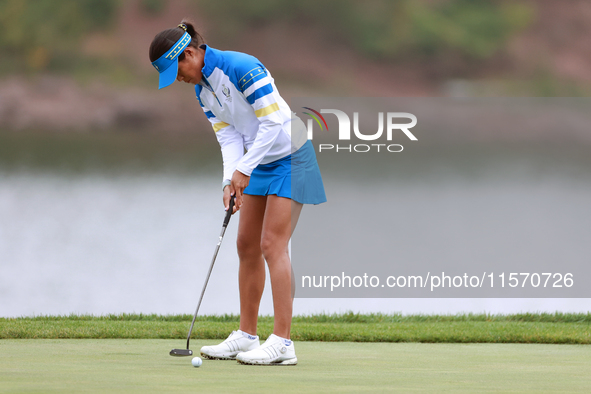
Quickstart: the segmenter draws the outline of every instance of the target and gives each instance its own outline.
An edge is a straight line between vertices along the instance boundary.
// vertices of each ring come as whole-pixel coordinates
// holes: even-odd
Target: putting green
[[[182,347],[183,340],[73,339],[55,340],[23,339],[19,340],[0,340],[0,392],[143,392],[345,392],[392,391],[443,392],[588,392],[591,385],[591,347],[586,345],[486,344],[361,343],[338,342],[296,342],[296,349],[299,361],[297,366],[286,367],[242,366],[233,361],[205,361],[200,368],[192,368],[190,358],[173,358],[167,354],[172,347]],[[219,341],[193,340],[193,350]]]

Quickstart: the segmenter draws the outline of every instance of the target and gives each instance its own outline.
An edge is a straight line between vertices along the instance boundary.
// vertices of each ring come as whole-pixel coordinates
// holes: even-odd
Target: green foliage
[[[140,4],[144,12],[149,15],[154,16],[160,14],[164,9],[167,3],[163,0],[142,0]]]
[[[492,56],[510,37],[529,23],[531,16],[528,8],[518,3],[503,3],[487,1],[463,0],[446,1],[433,6],[423,1],[407,1],[384,3],[373,1],[375,7],[368,7],[363,16],[354,23],[360,33],[356,38],[357,43],[370,52],[379,56],[391,57],[407,55],[413,53],[425,56],[438,56],[455,53],[469,58],[480,59]]]
[[[263,25],[288,23],[303,30],[310,29],[323,35],[322,40],[352,47],[367,56],[384,59],[435,61],[450,57],[462,61],[476,61],[490,57],[499,51],[509,39],[533,20],[533,6],[529,3],[505,0],[364,0],[297,0],[228,0],[199,2],[195,12],[206,15],[213,27],[210,34],[219,36],[216,42],[241,37],[250,29]],[[84,59],[79,50],[80,42],[88,33],[109,28],[121,9],[122,0],[0,0],[0,72],[7,73],[18,71],[69,70],[84,66]],[[161,13],[168,3],[164,0],[141,0],[138,4],[143,12],[155,16]]]
[[[10,62],[13,69],[25,69],[33,71],[51,68],[52,64],[59,64],[58,57],[77,58],[79,40],[87,33],[108,27],[115,17],[118,5],[118,0],[0,0],[0,56],[4,62]]]
[[[533,8],[521,2],[480,0],[445,0],[439,1],[417,0],[399,0],[395,1],[375,0],[358,1],[352,0],[300,0],[296,2],[268,0],[245,0],[236,3],[224,1],[206,2],[201,5],[212,17],[223,15],[224,25],[243,28],[285,20],[300,24],[304,28],[314,26],[334,39],[355,47],[369,55],[379,58],[436,57],[448,55],[459,55],[468,59],[483,59],[493,55],[516,33],[528,25],[533,20]]]

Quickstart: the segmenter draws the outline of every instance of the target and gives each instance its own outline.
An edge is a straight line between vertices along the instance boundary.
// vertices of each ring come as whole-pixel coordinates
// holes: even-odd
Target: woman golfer
[[[221,148],[223,159],[223,203],[227,210],[231,198],[236,198],[234,212],[241,210],[237,241],[239,261],[240,328],[219,345],[202,347],[201,356],[212,359],[237,359],[241,364],[295,365],[297,360],[293,343],[290,339],[293,300],[292,295],[292,273],[288,247],[288,243],[299,217],[303,204],[318,204],[326,201],[323,185],[312,144],[307,140],[305,126],[280,96],[269,71],[254,57],[238,52],[217,50],[204,44],[201,36],[189,22],[183,22],[177,27],[165,30],[156,35],[150,46],[150,60],[159,73],[159,89],[168,86],[176,80],[195,85],[196,96],[214,131]],[[258,311],[265,281],[265,260],[270,271],[274,309],[274,333],[261,345],[256,334]]]

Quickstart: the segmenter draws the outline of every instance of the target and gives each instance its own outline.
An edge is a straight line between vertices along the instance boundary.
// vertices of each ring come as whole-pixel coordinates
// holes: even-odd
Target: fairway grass
[[[396,342],[447,343],[527,343],[550,344],[591,344],[591,314],[585,314],[472,315],[468,314],[447,316],[401,315],[362,315],[350,313],[339,315],[294,316],[291,338],[297,341]],[[0,318],[0,339],[105,339],[109,338],[148,339],[182,339],[186,337],[192,316],[125,315],[91,316],[47,316],[16,318]],[[225,339],[230,332],[238,328],[239,317],[231,315],[219,316],[204,316],[198,317],[192,337],[202,339]],[[258,334],[264,339],[272,333],[273,317],[259,317]]]
[[[580,345],[374,343],[328,342],[295,342],[299,365],[291,367],[244,366],[232,361],[217,361],[205,360],[200,368],[193,368],[190,363],[191,357],[177,358],[168,355],[170,349],[184,345],[183,340],[127,339],[11,339],[0,341],[0,393],[25,392],[63,393],[74,392],[148,393],[155,392],[234,392],[281,393],[350,392],[465,392],[551,392],[588,393],[591,386],[591,347]],[[215,344],[216,340],[194,340],[191,348],[197,353],[201,346]]]

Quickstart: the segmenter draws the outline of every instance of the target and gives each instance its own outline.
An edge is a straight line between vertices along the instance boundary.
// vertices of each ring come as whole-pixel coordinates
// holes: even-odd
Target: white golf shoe
[[[297,363],[293,341],[289,345],[285,345],[284,341],[273,333],[265,342],[265,343],[256,349],[240,353],[236,356],[236,360],[241,364],[260,365],[296,365]]]
[[[234,360],[239,352],[246,352],[260,347],[259,338],[258,336],[254,336],[244,333],[240,330],[231,332],[228,338],[218,345],[210,346],[203,346],[201,349],[201,356],[207,359],[218,360]]]

